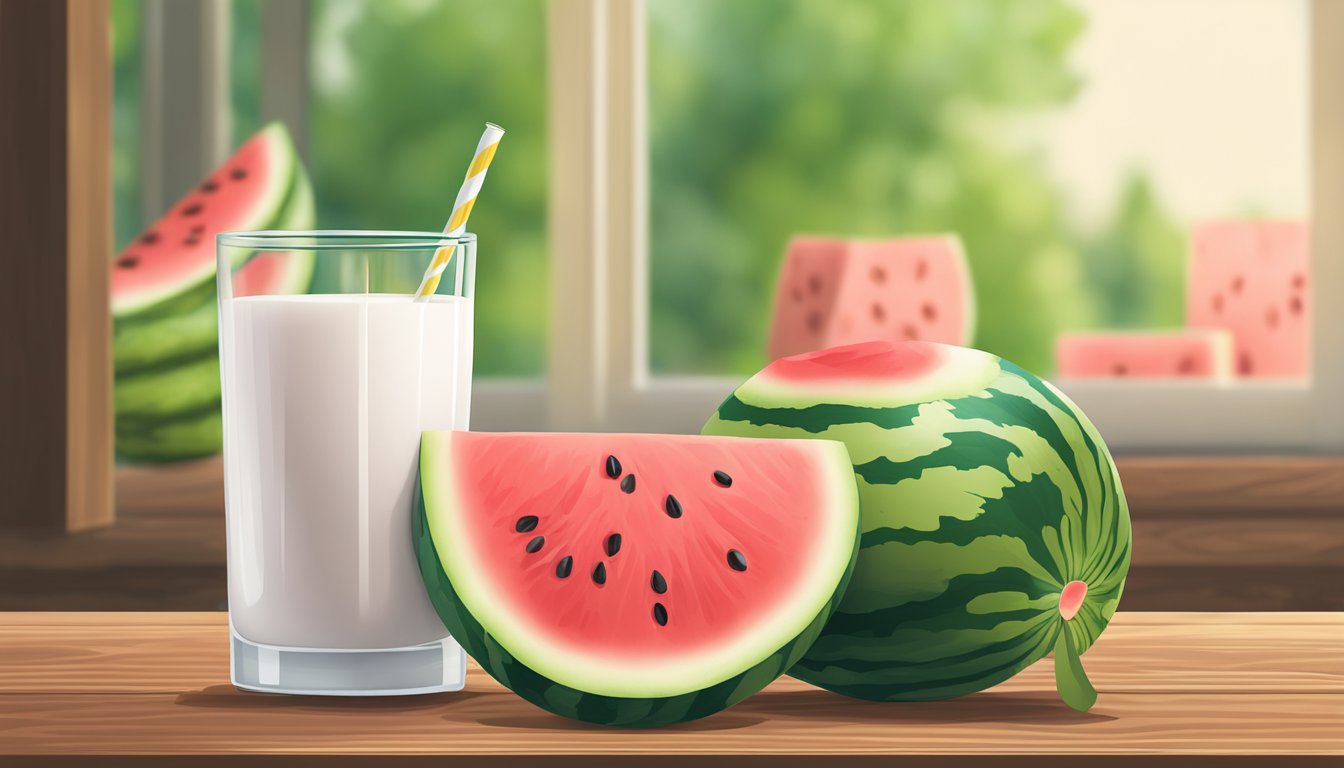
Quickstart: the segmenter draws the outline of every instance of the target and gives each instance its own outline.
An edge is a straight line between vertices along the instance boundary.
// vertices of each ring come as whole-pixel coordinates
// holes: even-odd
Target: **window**
[[[762,366],[775,274],[789,234],[811,231],[870,236],[926,231],[961,232],[976,275],[980,321],[976,344],[1048,375],[1057,334],[1074,329],[1165,327],[1182,323],[1186,241],[1191,224],[1204,218],[1267,215],[1307,218],[1342,196],[1322,170],[1339,150],[1331,82],[1338,32],[1318,20],[1329,4],[1300,0],[1203,0],[955,2],[702,0],[452,0],[259,2],[235,0],[230,7],[234,59],[260,58],[260,69],[231,64],[233,128],[284,114],[299,127],[319,193],[321,227],[435,227],[461,178],[462,156],[483,119],[494,119],[511,130],[471,224],[480,236],[476,427],[693,431],[739,379]],[[1326,394],[1344,388],[1344,346],[1332,330],[1344,320],[1326,297],[1344,285],[1334,221],[1314,220],[1315,346],[1311,381],[1212,388],[1193,382],[1065,381],[1065,385],[1120,450],[1299,450],[1343,447],[1344,426]],[[126,109],[118,92],[118,194],[135,196],[135,174],[120,165],[157,166],[121,141]],[[243,97],[241,83],[262,73],[257,96]],[[118,34],[135,30],[116,0]]]
[[[775,277],[791,234],[820,233],[875,237],[943,231],[959,232],[969,256],[979,320],[974,343],[1045,375],[1054,372],[1054,341],[1061,332],[1090,328],[1140,329],[1178,327],[1184,323],[1187,232],[1195,221],[1252,215],[1300,218],[1308,216],[1308,4],[1289,0],[1227,3],[1211,0],[1028,2],[850,0],[840,5],[799,0],[729,3],[707,0],[649,0],[647,6],[650,173],[650,369],[656,373],[750,374],[764,364]]]

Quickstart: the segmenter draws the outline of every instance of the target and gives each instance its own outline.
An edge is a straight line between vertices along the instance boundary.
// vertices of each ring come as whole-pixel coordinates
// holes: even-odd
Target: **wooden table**
[[[875,704],[848,700],[787,679],[715,717],[664,729],[627,732],[570,722],[529,706],[472,667],[465,692],[393,699],[332,699],[243,693],[229,686],[225,615],[216,613],[0,613],[0,765],[300,765],[366,765],[621,765],[645,767],[679,764],[751,766],[1039,765],[1344,765],[1344,613],[1221,614],[1129,613],[1120,615],[1084,660],[1101,697],[1091,713],[1074,713],[1057,700],[1048,663],[1039,664],[993,690],[947,702]]]

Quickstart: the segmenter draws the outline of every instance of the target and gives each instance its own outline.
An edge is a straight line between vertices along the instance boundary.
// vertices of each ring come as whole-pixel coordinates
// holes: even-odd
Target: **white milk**
[[[417,481],[418,442],[422,429],[467,429],[470,397],[473,311],[470,299],[440,297],[418,304],[405,295],[250,296],[227,302],[222,312],[229,598],[230,619],[237,633],[252,643],[293,647],[341,649],[388,649],[442,640],[447,634],[426,596],[413,551],[411,517]]]

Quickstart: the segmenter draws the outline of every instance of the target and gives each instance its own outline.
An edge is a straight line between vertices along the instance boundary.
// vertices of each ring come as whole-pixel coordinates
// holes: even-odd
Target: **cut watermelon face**
[[[239,150],[171,208],[169,212],[128,245],[113,263],[111,285],[113,314],[119,317],[141,312],[210,282],[216,273],[214,235],[224,231],[261,229],[277,225],[296,183],[308,184],[300,172],[291,139],[281,123],[272,123],[250,139]]]
[[[1230,332],[1218,329],[1186,329],[1172,332],[1136,333],[1115,332],[1066,334],[1058,338],[1056,346],[1057,370],[1059,376],[1074,378],[1174,378],[1213,381],[1227,381],[1233,374],[1233,342]]]
[[[1308,225],[1301,221],[1209,221],[1193,228],[1186,320],[1190,326],[1230,330],[1235,340],[1235,373],[1241,377],[1303,378],[1310,371],[1310,262]]]
[[[530,702],[564,716],[613,725],[650,725],[691,719],[719,711],[765,686],[805,652],[839,599],[852,566],[858,531],[857,493],[847,454],[840,443],[649,435],[426,432],[421,443],[422,506],[417,535],[420,564],[432,600],[455,639],[493,676]]]
[[[771,359],[868,341],[898,341],[917,340],[969,345],[974,330],[974,305],[969,268],[959,239],[954,236],[929,236],[878,240],[796,239],[792,242],[778,284],[769,352]]]
[[[991,357],[977,350],[927,342],[896,342],[874,341],[838,347],[776,360],[739,388],[750,402],[769,408],[808,408],[823,403],[843,403],[852,407],[891,408],[943,396],[956,396],[977,391],[998,375],[998,366]]]

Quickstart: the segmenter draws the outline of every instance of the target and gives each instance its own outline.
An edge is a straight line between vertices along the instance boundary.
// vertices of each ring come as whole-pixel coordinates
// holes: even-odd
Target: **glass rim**
[[[311,251],[360,250],[434,250],[444,247],[472,244],[476,241],[476,234],[468,232],[453,237],[440,232],[385,230],[245,230],[223,232],[216,235],[217,246],[237,247],[264,250]]]

